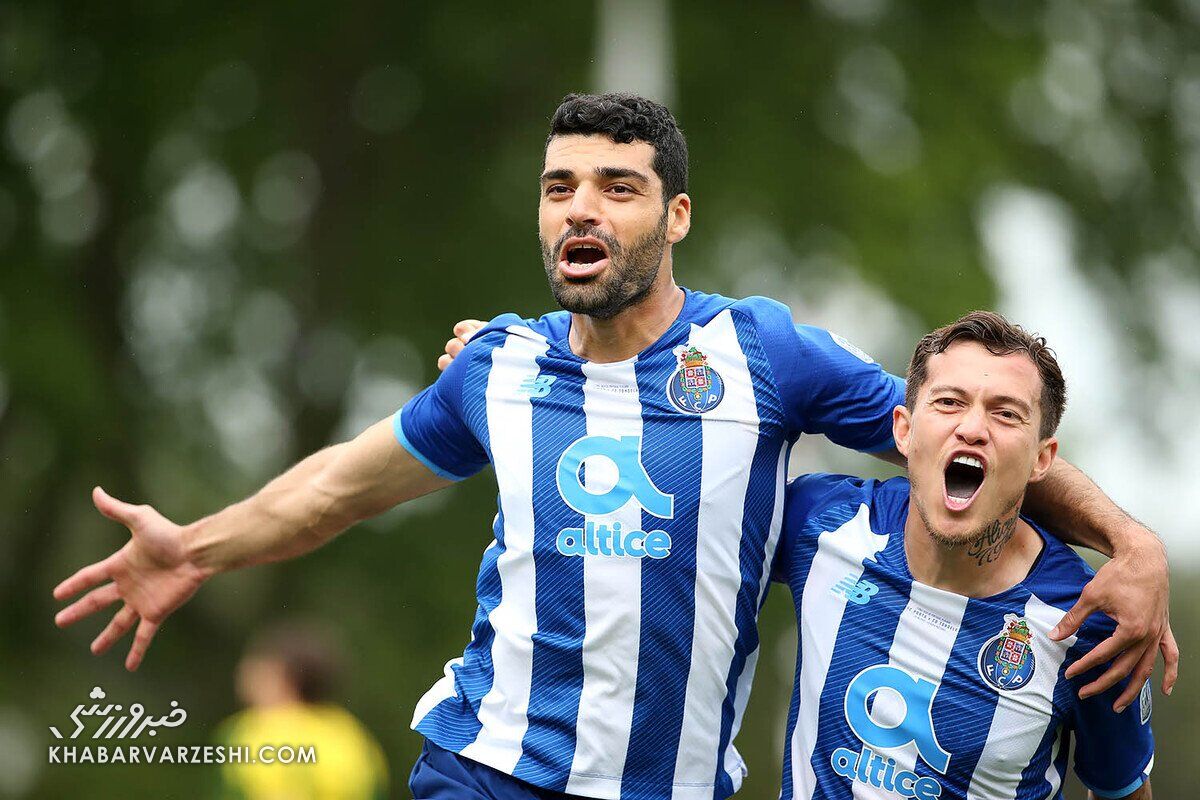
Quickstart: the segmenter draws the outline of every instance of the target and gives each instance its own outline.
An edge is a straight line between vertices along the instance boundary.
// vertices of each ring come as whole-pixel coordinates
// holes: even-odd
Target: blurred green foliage
[[[536,179],[547,117],[565,92],[592,88],[599,4],[511,6],[481,2],[422,4],[171,2],[116,7],[50,1],[0,6],[0,426],[0,791],[0,797],[196,797],[203,767],[46,767],[47,725],[60,724],[94,684],[161,709],[175,698],[191,713],[178,741],[203,742],[234,707],[231,670],[248,635],[267,623],[295,615],[336,622],[355,667],[344,696],[385,744],[398,797],[420,742],[407,726],[415,701],[467,641],[478,557],[487,543],[496,487],[487,475],[354,530],[312,558],[218,578],[164,627],[139,674],[124,674],[118,652],[92,659],[86,650],[100,623],[57,632],[50,590],[61,577],[118,547],[124,534],[89,508],[92,484],[186,522],[247,494],[288,463],[386,414],[435,376],[434,361],[454,320],[514,310],[533,316],[551,308],[535,240]],[[981,196],[993,185],[1022,184],[1059,196],[1077,213],[1085,262],[1105,264],[1118,289],[1135,281],[1142,259],[1164,249],[1195,250],[1200,88],[1197,3],[1055,2],[916,3],[824,0],[812,3],[677,3],[670,7],[676,112],[691,142],[694,232],[676,251],[677,280],[700,290],[799,293],[848,269],[926,327],[995,300],[976,221]],[[785,591],[767,609],[758,687],[739,743],[753,770],[740,797],[775,797],[795,640]],[[1184,765],[1198,752],[1185,727],[1200,705],[1187,670],[1176,698],[1158,704],[1155,788],[1163,798],[1194,795]],[[1180,569],[1174,582],[1175,627],[1186,656],[1200,640],[1196,573]],[[1156,311],[1117,291],[1114,303],[1136,337]]]

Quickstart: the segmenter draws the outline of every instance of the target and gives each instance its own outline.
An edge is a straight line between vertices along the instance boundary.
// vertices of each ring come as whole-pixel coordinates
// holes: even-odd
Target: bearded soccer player
[[[667,109],[640,97],[569,96],[554,114],[545,150],[538,218],[545,266],[555,297],[565,310],[533,321],[505,314],[478,333],[432,387],[355,439],[313,454],[248,499],[191,525],[177,526],[147,506],[134,507],[94,491],[100,512],[129,526],[133,537],[118,553],[78,572],[54,590],[60,600],[98,586],[56,617],[64,626],[122,599],[124,605],[92,645],[100,653],[137,626],[126,665],[136,669],[160,623],[216,572],[308,553],[360,520],[494,465],[500,503],[477,583],[478,606],[470,644],[416,707],[413,726],[427,739],[410,784],[416,797],[726,797],[739,787],[745,768],[734,746],[757,656],[756,620],[781,529],[786,455],[801,433],[819,433],[856,450],[892,452],[891,412],[903,399],[903,383],[820,329],[794,325],[785,306],[765,299],[735,300],[682,289],[674,283],[672,249],[690,229],[686,142]],[[1150,669],[1166,627],[1167,569],[1161,545],[1076,470],[1057,465],[1033,501],[1039,514],[1083,543],[1116,556],[1093,581],[1074,617],[1100,605],[1123,624],[1087,657],[1103,663],[1123,651],[1094,692],[1132,671]]]
[[[1112,631],[1111,619],[1096,613],[1068,638],[1056,642],[1048,634],[1075,604],[1093,572],[1076,553],[1019,512],[1025,491],[1048,475],[1058,450],[1054,434],[1065,404],[1065,381],[1046,343],[990,312],[975,312],[922,338],[910,365],[906,404],[893,412],[896,446],[908,459],[908,477],[881,482],[835,475],[806,475],[789,484],[776,576],[792,586],[800,636],[795,686],[789,718],[782,798],[844,800],[857,797],[996,800],[1060,797],[1073,738],[1074,769],[1095,798],[1149,798],[1153,747],[1150,684],[1139,676],[1130,684],[1140,701],[1118,713],[1112,706],[1119,687],[1081,700],[1067,670]]]

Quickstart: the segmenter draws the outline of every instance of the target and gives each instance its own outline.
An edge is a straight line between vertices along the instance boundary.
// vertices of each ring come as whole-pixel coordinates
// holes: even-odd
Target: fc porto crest
[[[981,676],[990,686],[1002,691],[1018,690],[1029,682],[1035,672],[1035,658],[1031,641],[1032,634],[1026,620],[1013,614],[1005,614],[1005,626],[1001,633],[987,642],[979,652],[978,669]]]
[[[724,395],[724,385],[721,377],[714,368],[708,365],[708,357],[695,347],[690,347],[677,349],[678,369],[667,381],[666,394],[672,405],[682,412],[698,414],[709,411],[719,405]]]

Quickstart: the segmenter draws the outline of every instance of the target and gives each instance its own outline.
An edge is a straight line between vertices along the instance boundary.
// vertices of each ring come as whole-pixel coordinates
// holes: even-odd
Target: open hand
[[[126,526],[132,536],[123,548],[107,558],[83,568],[57,586],[53,593],[56,600],[65,600],[85,590],[92,590],[56,615],[55,624],[64,628],[121,600],[124,604],[90,646],[94,655],[105,652],[137,624],[137,630],[124,666],[131,671],[138,668],[152,639],[163,621],[193,595],[209,576],[188,561],[183,536],[183,528],[167,519],[150,506],[136,506],[117,500],[97,486],[93,491],[93,502],[103,515]]]
[[[1168,568],[1165,550],[1152,533],[1144,545],[1119,552],[1101,568],[1084,589],[1079,599],[1050,634],[1052,639],[1060,640],[1076,632],[1091,612],[1102,611],[1118,623],[1114,633],[1069,667],[1065,676],[1072,678],[1111,661],[1110,666],[1097,678],[1080,689],[1080,697],[1087,697],[1103,692],[1128,675],[1132,678],[1114,704],[1114,710],[1121,711],[1135,700],[1144,683],[1152,673],[1157,654],[1161,650],[1164,659],[1163,692],[1170,695],[1178,675],[1179,650],[1168,622]]]

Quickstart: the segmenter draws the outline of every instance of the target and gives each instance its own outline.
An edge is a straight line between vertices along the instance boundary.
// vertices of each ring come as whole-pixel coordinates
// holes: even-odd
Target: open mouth
[[[944,472],[944,497],[947,508],[953,511],[962,511],[969,507],[977,495],[986,477],[986,463],[978,457],[960,452],[954,456],[947,465]]]
[[[575,237],[564,242],[558,267],[567,279],[574,280],[585,280],[599,274],[608,266],[609,258],[606,246],[600,240],[593,237]]]

